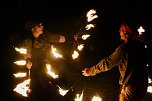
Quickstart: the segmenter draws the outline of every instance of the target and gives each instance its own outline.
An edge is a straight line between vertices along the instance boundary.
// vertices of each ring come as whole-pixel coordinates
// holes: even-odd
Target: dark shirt
[[[60,43],[60,35],[55,34],[51,34],[47,32],[44,32],[46,33],[40,35],[37,39],[33,37],[32,37],[25,39],[25,41],[23,43],[22,47],[26,48],[27,50],[27,54],[30,54],[31,58],[30,61],[31,59],[32,65],[31,70],[37,72],[37,73],[41,73],[43,69],[46,65],[48,61],[50,58],[51,45],[54,43]]]

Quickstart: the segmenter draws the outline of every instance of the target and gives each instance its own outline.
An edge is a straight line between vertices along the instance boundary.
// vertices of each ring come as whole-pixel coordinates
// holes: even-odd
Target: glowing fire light
[[[14,77],[26,77],[27,75],[27,73],[17,73],[12,75],[16,76]]]
[[[18,65],[26,65],[26,61],[24,60],[21,60],[13,62]]]
[[[13,91],[15,91],[20,94],[24,96],[24,97],[28,97],[28,93],[30,92],[30,88],[28,86],[29,82],[30,84],[30,79],[26,80],[24,82],[17,85],[16,88],[15,87]]]
[[[56,48],[52,45],[51,47],[53,55],[57,58],[62,58],[62,55],[57,52]]]
[[[82,44],[78,46],[78,50],[80,51],[84,48],[84,44]]]
[[[27,49],[23,48],[19,48],[15,47],[15,50],[22,54],[26,54],[27,53]]]
[[[66,93],[67,95],[67,92],[70,90],[65,90],[61,89],[61,86],[60,88],[57,84],[58,89],[59,87],[59,92],[63,97]]]
[[[76,95],[76,99],[75,97],[74,101],[82,101],[83,97],[83,91],[81,95],[77,94]]]
[[[152,93],[152,86],[148,86],[147,91],[147,92]],[[151,84],[152,82],[152,81],[148,76],[148,83]]]
[[[148,82],[149,84],[152,83],[152,81],[149,77],[148,79]]]
[[[96,14],[96,10],[91,9],[87,14],[86,17],[87,15],[88,21],[89,22],[94,19],[98,17],[98,16],[94,14]]]
[[[47,73],[53,77],[54,79],[59,78],[59,75],[57,75],[51,71],[51,65],[50,64],[46,64],[47,72]]]
[[[148,86],[147,91],[147,92],[152,93],[152,86]]]
[[[89,24],[84,28],[87,30],[89,30],[95,26],[93,24]]]
[[[79,55],[77,51],[74,51],[72,55],[73,60],[74,59],[78,57]]]
[[[145,32],[145,28],[144,30],[142,26],[140,26],[138,30],[138,31],[140,35],[144,32]]]
[[[92,101],[101,101],[103,100],[99,97],[95,96],[92,98]]]
[[[82,35],[82,39],[85,40],[89,37],[91,36],[89,35]]]

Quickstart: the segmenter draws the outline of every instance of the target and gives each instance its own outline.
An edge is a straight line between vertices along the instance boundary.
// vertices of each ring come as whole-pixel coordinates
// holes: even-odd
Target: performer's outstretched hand
[[[32,65],[32,62],[28,61],[26,65],[27,68],[30,69],[31,69]]]
[[[84,70],[82,70],[82,75],[86,76],[90,76],[89,73],[90,68],[84,68]]]

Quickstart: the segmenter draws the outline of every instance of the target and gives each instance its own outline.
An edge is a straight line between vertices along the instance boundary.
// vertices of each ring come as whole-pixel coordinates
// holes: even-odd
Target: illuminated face
[[[120,35],[120,39],[126,42],[128,41],[128,35],[123,31],[121,30],[119,31]]]
[[[41,35],[43,32],[43,27],[44,27],[42,23],[39,23],[39,24],[35,26],[32,28],[31,29],[32,33],[35,38],[38,38],[40,34]]]

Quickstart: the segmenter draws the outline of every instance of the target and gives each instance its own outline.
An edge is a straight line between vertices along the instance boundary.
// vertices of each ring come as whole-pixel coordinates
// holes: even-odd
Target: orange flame
[[[57,58],[62,58],[62,55],[58,53],[56,48],[52,45],[51,47],[53,55]]]
[[[94,14],[96,14],[96,10],[93,9],[89,10],[89,11],[86,16],[87,16],[88,20],[88,22],[89,22],[98,17],[98,16]]]
[[[57,85],[59,89],[59,93],[63,96],[66,94],[68,94],[66,93],[70,90],[66,90],[60,89],[62,88]]]
[[[99,97],[95,96],[92,98],[92,101],[101,101],[103,100]]]
[[[53,77],[55,79],[59,77],[59,75],[57,75],[53,72],[51,70],[51,65],[50,64],[46,64],[47,72],[47,73]]]
[[[19,48],[15,47],[15,50],[22,54],[26,54],[27,53],[27,49],[23,48]]]
[[[75,97],[74,101],[82,101],[83,97],[83,90],[81,95],[77,94],[76,95],[76,99]]]
[[[24,60],[21,60],[13,62],[18,65],[26,65],[26,61]]]
[[[30,92],[30,88],[27,86],[30,82],[30,79],[26,80],[23,82],[17,85],[16,88],[15,87],[13,91],[15,91],[25,97],[28,97],[28,93]]]

